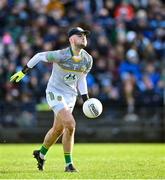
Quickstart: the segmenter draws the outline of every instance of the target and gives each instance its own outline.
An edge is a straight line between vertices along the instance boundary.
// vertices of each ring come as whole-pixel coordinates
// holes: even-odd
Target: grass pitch
[[[62,146],[59,144],[53,146],[49,151],[47,156],[46,167],[45,172],[39,172],[36,167],[36,162],[34,158],[32,158],[32,151],[40,147],[40,144],[0,144],[0,179],[165,179],[165,144],[76,144],[74,150],[74,162],[75,166],[79,169],[79,173],[64,173],[64,160]]]

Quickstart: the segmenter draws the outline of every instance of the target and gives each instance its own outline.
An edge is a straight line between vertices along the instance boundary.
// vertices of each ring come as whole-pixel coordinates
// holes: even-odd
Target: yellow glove
[[[21,71],[20,71],[16,73],[10,77],[10,81],[12,82],[16,81],[14,82],[18,82],[22,79],[24,79],[22,78],[26,75]]]

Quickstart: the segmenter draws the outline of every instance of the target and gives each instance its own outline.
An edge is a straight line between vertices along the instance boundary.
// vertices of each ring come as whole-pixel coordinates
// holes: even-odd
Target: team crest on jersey
[[[57,96],[57,100],[60,101],[62,100],[62,96]]]
[[[77,81],[78,78],[76,74],[72,73],[69,73],[65,75],[64,78],[65,83],[69,85],[74,85]]]

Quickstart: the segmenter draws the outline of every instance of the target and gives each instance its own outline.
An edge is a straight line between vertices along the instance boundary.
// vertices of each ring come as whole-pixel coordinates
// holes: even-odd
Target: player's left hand
[[[21,71],[20,71],[16,73],[10,77],[10,81],[13,82],[18,82],[22,79],[24,79],[22,78],[26,75]]]

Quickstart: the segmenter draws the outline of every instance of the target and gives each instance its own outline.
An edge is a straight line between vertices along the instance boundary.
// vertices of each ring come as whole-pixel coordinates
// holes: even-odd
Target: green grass
[[[0,179],[67,179],[165,179],[165,144],[76,144],[74,150],[74,160],[75,166],[79,169],[80,173],[64,173],[64,162],[62,146],[59,144],[53,146],[49,151],[48,156],[47,154],[46,168],[44,172],[39,172],[36,167],[36,163],[35,159],[31,155],[33,150],[41,146],[38,144],[0,144]]]

